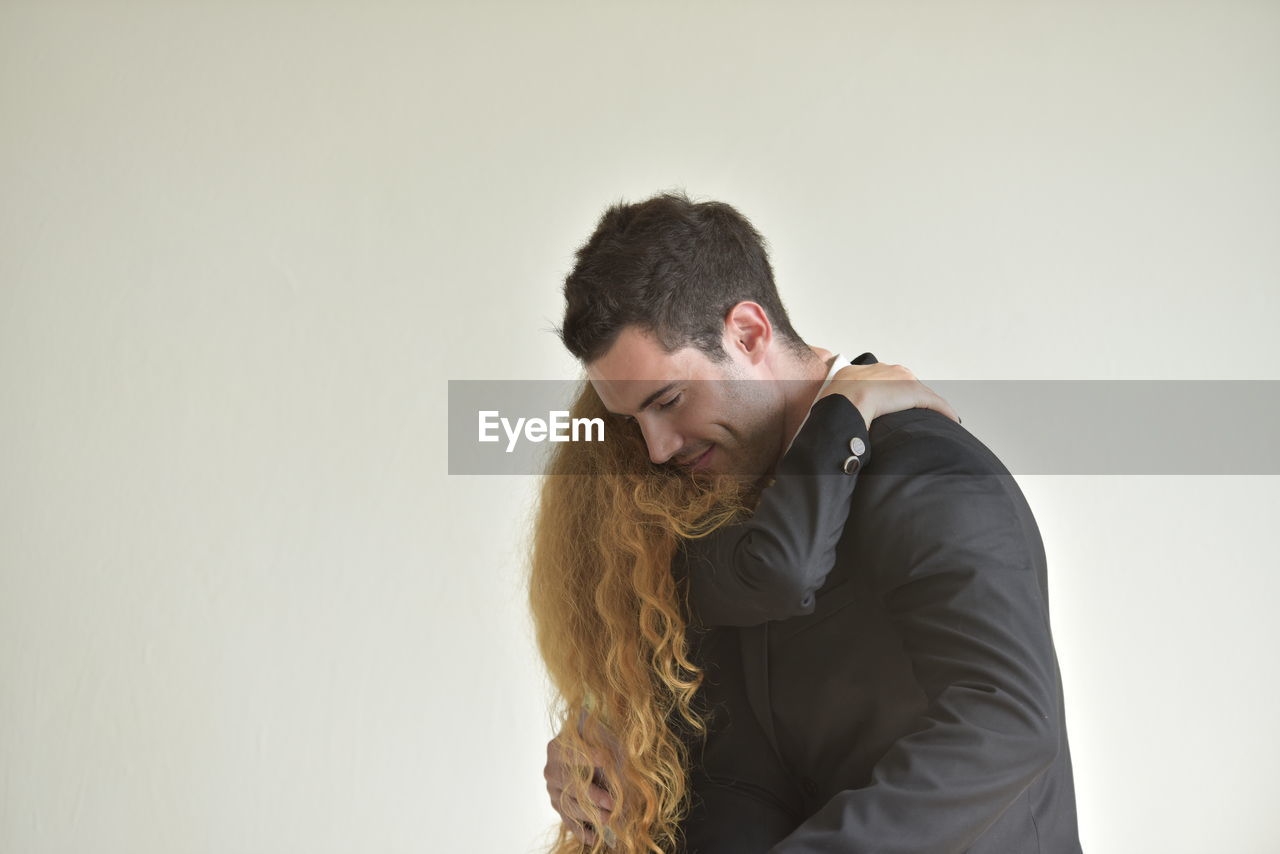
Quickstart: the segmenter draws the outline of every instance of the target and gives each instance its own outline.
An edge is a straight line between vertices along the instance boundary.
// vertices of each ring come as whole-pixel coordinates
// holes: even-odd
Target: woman
[[[642,435],[635,428],[608,430],[605,442],[559,444],[544,478],[533,532],[529,597],[540,651],[557,693],[554,712],[561,731],[548,747],[547,783],[552,802],[564,819],[550,854],[612,849],[616,852],[672,852],[683,846],[681,823],[690,816],[691,755],[709,734],[707,704],[695,701],[706,676],[697,656],[700,628],[690,597],[690,568],[697,557],[739,555],[735,544],[752,533],[751,519],[776,519],[768,510],[793,498],[786,485],[743,484],[732,478],[716,479],[651,462]],[[823,388],[809,413],[815,414],[823,397],[843,397],[846,402],[824,404],[833,417],[844,417],[867,442],[866,426],[875,416],[914,407],[932,408],[956,419],[951,407],[900,366],[879,363],[841,367]],[[590,384],[584,382],[569,417],[609,418]],[[788,531],[808,542],[835,542],[840,530]],[[784,618],[794,603],[780,603],[777,613],[760,612],[758,621]],[[834,551],[813,551],[811,561],[831,561]],[[830,565],[806,567],[805,572],[824,577]],[[704,813],[715,804],[699,803]]]

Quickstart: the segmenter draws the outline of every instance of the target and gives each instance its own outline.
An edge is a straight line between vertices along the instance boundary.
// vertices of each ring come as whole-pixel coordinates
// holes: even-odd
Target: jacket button
[[[857,471],[860,465],[860,457],[850,455],[844,462],[842,466],[842,470],[845,474],[852,475]]]
[[[804,778],[802,781],[802,788],[806,795],[811,798],[816,798],[818,790],[816,785],[812,779],[808,778]]]
[[[860,437],[855,436],[851,439],[849,444],[851,452],[856,455],[862,455],[865,450],[865,444]]]

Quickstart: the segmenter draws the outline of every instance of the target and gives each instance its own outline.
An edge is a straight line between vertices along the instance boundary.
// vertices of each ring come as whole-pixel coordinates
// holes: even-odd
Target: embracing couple
[[[1080,847],[1061,681],[1050,626],[1045,553],[1032,512],[1013,478],[993,453],[962,426],[951,406],[901,366],[808,345],[792,327],[776,289],[763,238],[729,205],[669,193],[607,209],[567,277],[560,339],[587,372],[570,415],[606,419],[605,441],[557,445],[543,480],[533,533],[529,595],[538,645],[556,693],[559,734],[550,742],[544,774],[551,803],[563,819],[552,853],[596,851],[698,854],[1078,854]]]

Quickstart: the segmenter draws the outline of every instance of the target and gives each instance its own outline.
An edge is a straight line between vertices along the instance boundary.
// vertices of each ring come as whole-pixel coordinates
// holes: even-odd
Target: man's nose
[[[642,425],[642,429],[651,460],[655,464],[662,464],[668,462],[680,449],[683,445],[683,440],[675,431],[651,424],[647,427]]]

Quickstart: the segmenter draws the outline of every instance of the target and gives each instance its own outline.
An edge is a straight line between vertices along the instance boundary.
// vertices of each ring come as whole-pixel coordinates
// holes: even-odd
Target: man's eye
[[[660,409],[666,409],[670,407],[675,405],[682,397],[682,393],[680,393],[667,402],[658,404]]]

